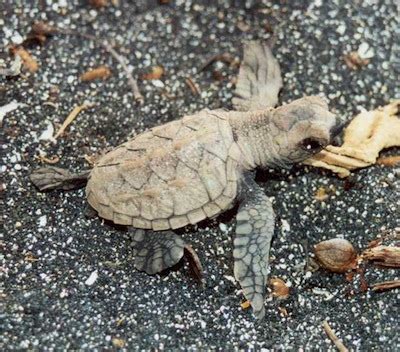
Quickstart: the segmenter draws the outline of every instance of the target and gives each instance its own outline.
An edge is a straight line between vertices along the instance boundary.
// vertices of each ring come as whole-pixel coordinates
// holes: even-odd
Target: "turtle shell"
[[[86,190],[86,194],[89,204],[98,211],[100,216],[117,224],[130,225],[139,228],[162,230],[179,228],[189,224],[194,224],[206,218],[213,217],[232,206],[237,194],[239,153],[237,145],[234,141],[231,127],[227,118],[228,113],[221,110],[204,110],[197,114],[159,126],[137,136],[106,154],[97,162],[90,175]]]

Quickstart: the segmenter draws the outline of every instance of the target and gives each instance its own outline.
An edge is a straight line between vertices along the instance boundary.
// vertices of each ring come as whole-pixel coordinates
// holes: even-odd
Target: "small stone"
[[[371,47],[370,47],[368,43],[364,42],[359,46],[359,47],[357,51],[358,54],[361,59],[369,59],[373,57],[374,57],[374,49]]]
[[[95,271],[93,271],[85,282],[85,286],[86,285],[90,286],[94,284],[94,283],[97,279],[98,277],[98,273],[96,269]]]

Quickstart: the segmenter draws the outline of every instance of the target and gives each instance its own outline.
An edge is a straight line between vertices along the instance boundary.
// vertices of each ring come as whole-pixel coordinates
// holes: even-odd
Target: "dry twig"
[[[83,105],[76,106],[71,112],[65,120],[60,128],[54,137],[54,139],[56,139],[61,135],[62,135],[65,130],[73,121],[81,111],[92,106],[91,104],[81,104]]]
[[[400,280],[390,280],[392,281],[379,282],[373,285],[372,288],[373,291],[383,291],[391,289],[400,288]]]
[[[323,325],[323,327],[325,331],[328,336],[332,341],[340,352],[348,352],[348,350],[344,345],[342,342],[336,335],[332,329],[327,321],[328,320],[324,320]]]
[[[185,80],[186,83],[194,95],[199,95],[201,94],[199,89],[192,79],[189,77],[188,76]]]
[[[44,163],[51,164],[55,164],[59,162],[60,160],[61,159],[57,156],[54,156],[50,158],[47,157],[43,155],[40,155],[36,157],[39,161]]]

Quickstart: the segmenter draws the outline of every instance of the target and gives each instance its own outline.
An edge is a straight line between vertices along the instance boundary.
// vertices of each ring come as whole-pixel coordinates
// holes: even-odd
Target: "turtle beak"
[[[346,121],[344,122],[339,120],[338,119],[336,123],[330,130],[330,134],[331,140],[332,140],[342,132],[345,127],[350,123],[350,121]]]

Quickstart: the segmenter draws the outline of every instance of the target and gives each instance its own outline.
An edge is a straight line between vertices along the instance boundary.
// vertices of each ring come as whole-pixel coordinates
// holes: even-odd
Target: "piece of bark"
[[[380,246],[373,247],[368,249],[363,252],[362,257],[365,260],[371,261],[375,264],[380,266],[392,268],[400,268],[400,247],[389,246],[379,245]]]

